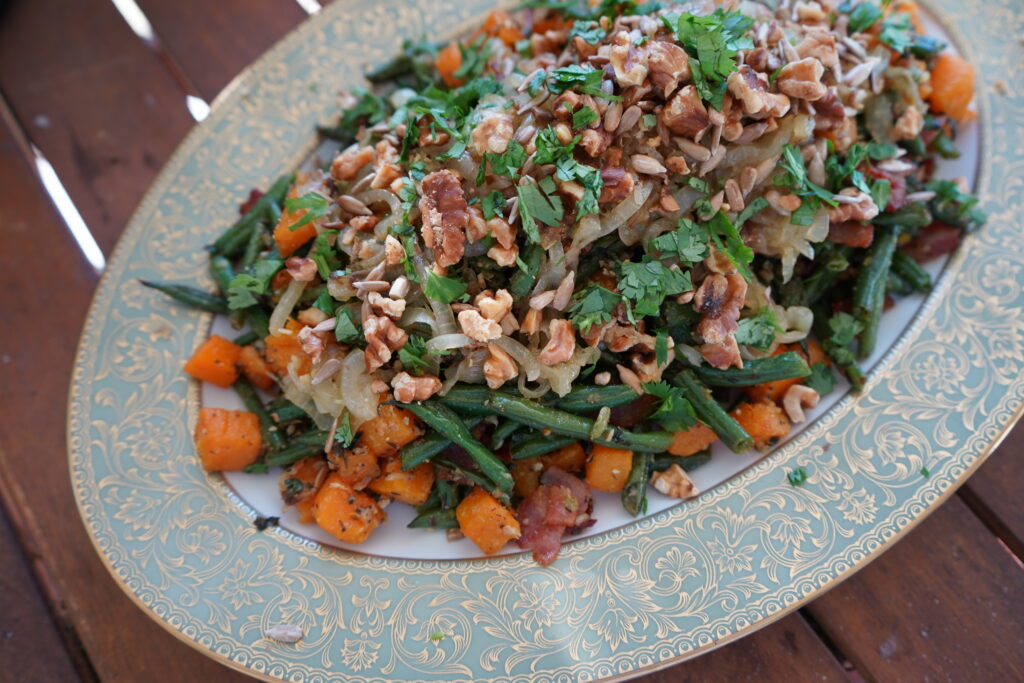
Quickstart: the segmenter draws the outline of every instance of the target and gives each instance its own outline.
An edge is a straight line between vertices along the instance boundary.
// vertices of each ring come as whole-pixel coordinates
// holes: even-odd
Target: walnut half
[[[672,464],[669,468],[661,472],[654,473],[651,479],[651,484],[661,493],[669,497],[681,499],[691,498],[700,492],[682,468],[677,464]]]
[[[442,388],[442,384],[438,378],[430,375],[414,377],[405,372],[401,372],[392,379],[391,385],[394,390],[394,396],[397,401],[405,403],[416,401],[422,401],[437,393]]]

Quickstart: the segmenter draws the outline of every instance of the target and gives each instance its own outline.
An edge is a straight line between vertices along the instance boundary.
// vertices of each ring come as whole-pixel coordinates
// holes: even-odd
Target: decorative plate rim
[[[935,344],[938,359],[964,343],[974,343],[976,350],[987,346],[972,332],[978,320],[963,317],[970,314],[972,305],[981,305],[980,319],[991,322],[995,313],[985,310],[985,302],[970,298],[970,291],[959,310],[954,301],[953,282],[964,285],[964,280],[981,274],[982,266],[999,267],[1004,260],[1008,268],[1018,267],[1021,255],[999,251],[1000,241],[994,237],[1013,228],[1011,216],[1002,214],[1014,204],[1006,196],[1014,191],[1012,179],[1021,175],[1020,161],[1002,157],[990,144],[994,132],[1012,125],[1005,115],[998,115],[1004,105],[1020,93],[1005,96],[1005,103],[991,97],[989,92],[980,88],[987,74],[986,65],[1006,66],[1000,61],[999,48],[1008,49],[996,36],[987,36],[989,47],[984,58],[973,50],[969,34],[986,31],[979,21],[953,21],[958,10],[965,18],[976,18],[969,11],[974,2],[962,5],[955,0],[925,0],[928,7],[980,73],[977,93],[980,111],[981,153],[979,156],[978,189],[991,222],[981,235],[971,235],[945,268],[934,290],[912,321],[871,372],[864,391],[858,396],[846,395],[826,415],[767,457],[698,498],[610,532],[568,544],[564,557],[556,563],[557,578],[531,566],[518,555],[473,561],[471,569],[460,568],[461,561],[424,561],[354,556],[321,547],[282,529],[255,538],[249,528],[251,517],[220,477],[195,477],[193,462],[192,480],[219,483],[214,488],[221,504],[214,501],[208,513],[213,524],[223,524],[226,530],[239,530],[238,536],[223,536],[229,544],[252,542],[251,548],[268,549],[268,552],[293,553],[302,567],[314,563],[335,571],[347,570],[360,576],[359,586],[365,587],[364,578],[372,585],[362,604],[366,612],[378,612],[376,618],[382,619],[393,601],[378,594],[372,586],[376,576],[386,576],[384,588],[397,588],[402,578],[430,576],[439,580],[435,592],[453,597],[462,591],[465,601],[492,597],[492,581],[534,581],[562,587],[553,594],[569,596],[574,581],[593,582],[606,590],[612,580],[622,579],[615,561],[602,561],[616,551],[642,555],[660,543],[667,548],[666,553],[653,561],[652,566],[664,561],[676,549],[675,558],[682,557],[678,548],[686,546],[687,540],[707,541],[707,533],[699,534],[704,527],[695,525],[694,518],[715,525],[741,524],[728,516],[741,517],[748,501],[736,511],[728,506],[756,493],[764,496],[784,497],[785,490],[766,485],[766,477],[782,472],[784,466],[810,454],[809,465],[816,456],[835,464],[839,475],[849,475],[852,483],[844,491],[847,496],[866,498],[872,495],[892,495],[894,502],[885,510],[888,526],[873,511],[858,538],[872,537],[873,542],[848,560],[839,557],[841,566],[835,566],[834,556],[826,562],[823,572],[803,586],[802,592],[792,590],[808,577],[791,577],[788,583],[776,581],[775,596],[782,602],[763,604],[767,598],[756,601],[761,606],[751,608],[738,598],[741,592],[748,602],[760,591],[748,584],[732,596],[737,604],[727,610],[730,622],[692,643],[682,640],[680,649],[659,648],[649,635],[660,633],[644,622],[646,640],[641,642],[651,652],[638,654],[641,645],[628,645],[625,650],[617,650],[617,644],[628,643],[635,631],[611,634],[595,632],[595,640],[578,646],[584,649],[592,646],[595,656],[557,656],[553,661],[564,665],[555,670],[542,666],[540,671],[534,669],[549,655],[537,654],[531,666],[522,665],[527,659],[521,658],[503,671],[484,665],[482,669],[479,648],[471,652],[469,633],[460,634],[465,640],[461,659],[477,660],[468,663],[435,654],[448,651],[436,646],[432,656],[438,662],[437,676],[456,681],[458,673],[475,680],[482,674],[518,680],[621,680],[667,667],[725,644],[768,625],[854,574],[914,527],[953,493],[999,444],[1022,413],[1022,382],[1019,370],[1023,366],[1020,349],[1011,345],[1021,334],[1010,320],[1010,349],[995,348],[1010,356],[1004,360],[1010,367],[995,368],[995,359],[975,370],[982,373],[989,384],[995,372],[995,379],[1004,389],[997,396],[983,396],[980,392],[963,397],[967,401],[988,399],[992,403],[982,407],[988,412],[975,411],[980,421],[947,438],[952,440],[939,454],[948,457],[912,494],[893,490],[907,487],[903,484],[889,487],[875,481],[877,493],[860,496],[854,485],[865,484],[860,490],[867,491],[864,472],[854,453],[868,442],[868,448],[879,447],[877,433],[848,437],[863,420],[884,416],[887,409],[895,410],[900,389],[913,395],[914,387],[901,389],[899,383],[908,381],[897,367],[900,361],[907,361],[915,341]],[[166,204],[176,182],[181,180],[188,164],[194,163],[206,142],[215,147],[224,126],[239,128],[237,121],[229,120],[233,114],[261,99],[258,92],[250,99],[251,94],[273,79],[274,69],[287,67],[286,59],[311,43],[319,45],[327,32],[339,32],[345,16],[370,16],[374,9],[384,12],[388,6],[398,5],[398,24],[404,20],[423,27],[443,25],[437,17],[456,17],[461,25],[493,3],[487,0],[473,0],[469,3],[441,4],[447,8],[432,13],[426,10],[430,0],[418,0],[401,7],[397,0],[372,3],[362,0],[347,3],[334,3],[290,32],[239,75],[214,100],[210,116],[196,126],[179,145],[137,207],[117,245],[93,297],[74,362],[67,416],[68,460],[76,503],[94,547],[106,568],[133,602],[179,639],[232,668],[266,680],[325,680],[333,675],[344,675],[346,680],[366,680],[366,674],[375,674],[374,667],[381,655],[391,654],[391,672],[403,676],[402,680],[416,680],[429,672],[416,668],[416,656],[396,657],[394,650],[354,655],[350,663],[344,652],[350,647],[346,640],[342,649],[342,658],[349,665],[349,671],[329,670],[327,654],[322,655],[323,667],[311,666],[297,661],[299,650],[274,645],[259,647],[259,633],[249,633],[247,640],[241,639],[243,633],[254,629],[240,624],[237,637],[234,633],[217,641],[207,630],[193,622],[200,621],[194,613],[184,620],[153,601],[152,591],[161,592],[158,583],[169,580],[161,574],[157,582],[138,568],[138,547],[128,548],[128,535],[111,531],[118,518],[114,504],[99,494],[102,485],[114,476],[111,473],[101,482],[96,479],[90,448],[108,460],[97,460],[96,463],[115,462],[114,449],[105,450],[104,433],[113,431],[115,438],[108,443],[117,445],[123,423],[104,422],[93,413],[102,411],[94,405],[125,398],[118,394],[118,387],[103,385],[98,393],[93,391],[112,372],[109,346],[103,348],[106,368],[97,377],[96,364],[100,359],[101,337],[110,330],[109,316],[119,295],[118,289],[131,281],[129,259],[145,249],[144,238],[167,237],[167,229],[161,234],[154,217],[169,218]],[[210,315],[158,309],[163,321],[177,321],[167,329],[151,328],[146,334],[183,336],[169,367],[176,371],[183,353],[194,345],[209,323]],[[198,392],[194,384],[184,384],[176,404],[177,413],[163,410],[153,414],[132,413],[130,417],[150,420],[153,425],[181,424],[182,420],[187,428],[183,431],[190,447],[189,434],[194,423]],[[726,547],[730,530],[723,532],[721,538],[711,539],[735,555],[721,560],[704,557],[706,572],[721,575],[720,579],[739,571],[752,570],[751,579],[758,575],[750,559],[736,558],[751,552],[742,553],[742,535],[732,547]],[[299,145],[294,140],[277,142],[284,155],[271,151],[272,158],[289,160],[264,163],[265,166],[294,168],[312,149],[312,135]],[[831,496],[829,474],[814,470],[804,490],[819,498]],[[362,637],[378,627],[369,628],[354,617],[332,632],[331,644],[339,645],[339,632]],[[935,445],[927,439],[917,444],[911,430],[923,431],[907,423],[903,439],[922,452],[934,455]],[[1022,302],[1020,287],[1002,293],[1003,309],[1019,310]],[[302,102],[306,108],[296,117],[315,120],[324,115],[323,103]],[[991,171],[1003,162],[1009,171],[1001,177],[1006,189],[997,195],[990,186],[997,181]],[[211,214],[224,216],[223,206],[231,205],[236,197],[216,195],[217,203]],[[842,517],[854,509],[846,510],[834,499],[831,506],[819,503],[818,512],[840,512]],[[171,528],[143,530],[141,537],[150,539],[175,533]],[[843,462],[827,455],[830,445],[843,446],[852,451],[842,455]],[[665,537],[684,525],[697,530],[693,539],[677,535]],[[117,482],[107,489],[116,499],[132,486]],[[647,591],[662,589],[649,575],[637,584],[645,586]],[[118,340],[131,346],[131,332],[139,330],[127,326],[119,332],[127,336]],[[177,271],[199,274],[194,264],[176,264]],[[941,313],[949,317],[944,327],[928,328]],[[945,419],[930,414],[927,418],[941,427],[950,428]],[[407,619],[414,623],[424,616],[410,607]],[[343,594],[355,603],[355,581],[346,584],[354,587]],[[882,422],[881,428],[898,428],[898,419]],[[737,625],[736,617],[743,609],[753,610]],[[1004,0],[1006,10],[1012,14],[1016,0]],[[892,396],[889,404],[878,398],[885,390]],[[169,216],[194,223],[198,216]],[[164,525],[185,527],[187,523],[165,520]],[[170,378],[164,392],[182,382]],[[451,575],[463,578],[460,586],[450,582]],[[846,425],[843,434],[829,428],[835,425]],[[372,655],[371,665],[360,669],[360,664]],[[449,26],[439,29],[444,35],[455,33]],[[130,305],[123,291],[120,294],[122,306]],[[487,622],[480,614],[474,614],[474,627],[480,620]],[[961,367],[966,383],[970,367]],[[397,607],[390,618],[396,628]],[[121,390],[134,386],[130,381],[120,385]],[[509,613],[523,614],[507,604]],[[655,605],[654,612],[664,611],[664,605]],[[379,638],[386,629],[382,627],[373,636]],[[292,120],[284,128],[300,126]],[[306,653],[306,661],[320,651]],[[156,375],[154,381],[163,381],[164,375]],[[594,587],[589,599],[600,593]],[[272,121],[263,121],[262,125],[271,127]],[[223,552],[241,552],[237,547]],[[544,620],[538,615],[538,630]],[[90,436],[93,431],[101,432],[96,438]],[[136,320],[138,328],[147,321]],[[949,344],[944,352],[940,342]],[[359,610],[345,606],[346,612]],[[589,593],[576,591],[585,598]],[[968,253],[974,258],[967,264]],[[504,7],[514,3],[500,2]],[[983,152],[993,150],[990,157]],[[681,587],[686,579],[678,579]],[[652,532],[661,532],[656,539]],[[252,624],[253,615],[246,616]],[[765,541],[765,529],[760,540]],[[718,586],[709,587],[722,592]]]

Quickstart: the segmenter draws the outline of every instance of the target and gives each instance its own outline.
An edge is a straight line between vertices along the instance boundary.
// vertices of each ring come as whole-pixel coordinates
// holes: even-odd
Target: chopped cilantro
[[[355,436],[351,427],[350,417],[347,408],[341,414],[334,435],[334,443],[344,448],[350,447],[355,440]]]
[[[575,21],[567,39],[571,42],[574,37],[579,36],[586,42],[590,44],[596,44],[603,40],[607,32],[594,22],[578,20]]]
[[[657,332],[655,343],[655,356],[658,366],[663,365],[667,362],[669,357],[668,342],[669,338],[667,333],[664,329]]]
[[[873,26],[882,16],[882,12],[880,8],[872,2],[866,1],[860,3],[849,12],[848,21],[848,27],[851,32],[861,32],[866,30]]]
[[[317,297],[313,303],[313,307],[317,308],[329,316],[333,314],[335,302],[329,293],[324,289]]]
[[[598,285],[592,284],[574,295],[574,301],[570,309],[571,320],[575,328],[585,333],[594,325],[601,325],[611,320],[611,312],[622,299],[620,295]]]
[[[406,370],[414,374],[420,374],[422,371],[430,366],[430,362],[424,358],[428,354],[425,344],[425,340],[420,335],[410,335],[405,345],[399,351],[399,359]]]
[[[832,316],[828,321],[829,337],[822,341],[830,357],[841,366],[849,365],[855,362],[854,355],[849,347],[863,328],[861,323],[848,313],[841,312]]]
[[[887,45],[895,51],[902,54],[906,52],[915,42],[915,34],[908,15],[901,13],[897,13],[884,20],[878,37],[881,42]]]
[[[651,316],[659,314],[661,304],[665,297],[682,293],[692,289],[691,277],[677,268],[670,268],[660,261],[648,261],[637,263],[627,261],[621,264],[621,274],[619,284],[622,296],[632,302],[632,311],[641,316]]]
[[[341,307],[336,310],[335,338],[340,343],[350,345],[355,345],[363,338],[359,328],[354,321],[352,309],[350,308]]]
[[[683,395],[681,390],[663,382],[648,382],[643,385],[644,392],[656,397],[660,400],[655,410],[650,414],[649,419],[657,422],[665,429],[673,432],[686,430],[696,425],[696,416],[693,408],[689,401]]]
[[[228,305],[231,310],[237,310],[247,308],[259,303],[254,294],[267,294],[272,277],[279,271],[283,264],[282,260],[274,259],[261,259],[254,264],[250,274],[242,273],[235,275],[229,284],[227,295]]]
[[[318,193],[312,192],[296,198],[289,198],[285,200],[285,209],[289,212],[295,212],[301,210],[306,211],[299,220],[289,226],[289,230],[294,231],[300,227],[312,221],[323,217],[330,210],[330,203],[327,198]]]
[[[769,203],[763,196],[759,196],[746,205],[737,217],[735,226],[738,231],[748,219],[758,212],[768,207]]]
[[[339,260],[332,245],[333,239],[338,233],[334,230],[328,230],[321,233],[317,236],[309,253],[310,258],[316,263],[319,275],[324,281],[328,280],[331,272],[338,269],[341,265]]]
[[[835,379],[829,366],[823,362],[819,362],[811,365],[811,374],[804,379],[804,383],[810,388],[817,392],[821,396],[827,395],[834,389],[835,383]]]
[[[706,229],[685,218],[681,218],[677,225],[677,229],[672,232],[663,234],[652,240],[651,247],[665,255],[673,256],[679,259],[680,263],[694,264],[703,260],[708,254],[708,234]]]
[[[775,314],[771,309],[766,307],[760,311],[755,316],[741,319],[738,324],[738,329],[735,334],[736,343],[763,350],[767,350],[775,340],[776,335],[780,330]]]
[[[487,162],[489,162],[492,171],[497,175],[515,179],[518,175],[519,170],[526,161],[526,155],[525,150],[519,142],[513,140],[508,143],[506,151],[500,154],[484,153],[484,161],[480,166],[476,181],[478,186],[483,184]]]
[[[600,118],[594,109],[588,106],[584,106],[573,114],[572,119],[572,128],[577,129],[584,128],[596,121]]]
[[[753,261],[753,250],[745,244],[737,228],[723,212],[719,211],[705,223],[710,238],[715,244],[719,251],[723,252],[729,260],[748,281],[752,276],[748,265]]]
[[[519,202],[518,207],[523,228],[531,243],[540,243],[540,235],[537,220],[549,226],[559,225],[564,215],[564,210],[561,199],[555,192],[556,188],[554,180],[549,176],[535,184],[531,182],[517,187]]]
[[[977,207],[978,197],[962,191],[956,182],[948,180],[937,180],[927,183],[926,189],[936,192],[936,196],[929,202],[929,207],[936,218],[953,226],[967,230],[971,230],[986,222],[986,214]]]
[[[727,12],[720,8],[707,16],[697,16],[689,13],[662,16],[662,20],[669,29],[675,32],[681,44],[694,59],[690,60],[691,74],[702,99],[710,102],[715,109],[721,110],[728,77],[738,67],[735,58],[740,50],[753,48],[753,41],[743,35],[753,26],[753,19],[739,12]]]
[[[492,190],[489,194],[482,199],[480,208],[485,219],[489,220],[495,217],[503,217],[506,200],[502,193],[496,190]]]
[[[806,470],[802,465],[787,473],[787,479],[790,484],[795,487],[802,486],[807,481],[808,477]]]
[[[710,189],[708,181],[692,176],[691,176],[684,179],[684,183],[701,193],[708,194]]]
[[[571,65],[556,69],[549,74],[547,84],[548,89],[555,93],[561,93],[569,89],[574,88],[583,94],[587,94],[609,100],[618,101],[621,97],[605,93],[600,87],[603,80],[604,71],[596,69],[589,65]]]
[[[430,640],[435,643],[439,642],[445,638],[445,634],[441,631],[437,631],[430,634]]]
[[[438,275],[433,272],[428,270],[427,275],[427,281],[424,287],[424,294],[429,298],[446,303],[450,303],[458,299],[464,295],[468,289],[466,283],[459,280]]]
[[[466,45],[459,43],[458,47],[461,54],[461,63],[454,73],[454,77],[461,80],[469,80],[480,76],[487,64],[491,52],[487,36],[482,35],[473,42]]]
[[[650,129],[654,128],[657,124],[657,116],[654,114],[644,114],[641,118],[642,125],[644,129]]]
[[[332,128],[320,128],[323,134],[344,143],[348,143],[354,140],[360,126],[364,122],[371,126],[384,120],[389,116],[391,109],[386,100],[358,86],[351,90],[351,94],[358,97],[356,103],[344,111],[337,125]]]
[[[536,150],[533,159],[536,164],[554,164],[556,168],[556,177],[564,182],[577,181],[584,189],[583,195],[576,203],[576,216],[580,217],[598,212],[598,200],[604,183],[598,168],[578,162],[571,153],[579,140],[579,135],[566,145],[561,144],[553,128],[545,128],[538,133],[536,140]]]

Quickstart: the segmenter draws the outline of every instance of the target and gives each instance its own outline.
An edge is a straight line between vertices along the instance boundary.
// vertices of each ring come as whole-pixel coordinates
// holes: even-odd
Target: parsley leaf
[[[584,334],[594,325],[601,325],[611,320],[611,312],[622,299],[620,295],[598,285],[592,284],[575,294],[574,302],[569,310],[573,326]]]
[[[668,360],[669,355],[668,344],[668,334],[664,329],[657,332],[655,343],[655,357],[658,365],[664,365]]]
[[[502,193],[497,190],[492,190],[489,194],[482,199],[480,208],[485,219],[489,220],[495,217],[503,217],[506,200]]]
[[[936,196],[929,203],[932,212],[936,218],[949,224],[969,231],[983,224],[987,218],[984,212],[977,207],[978,197],[962,191],[956,182],[948,180],[936,180],[927,183],[926,189],[936,192]]]
[[[342,413],[335,431],[334,438],[335,444],[339,445],[343,448],[347,448],[351,446],[355,440],[355,436],[351,427],[350,417],[347,408]]]
[[[450,303],[463,296],[466,292],[468,288],[466,284],[459,280],[438,275],[428,269],[427,274],[427,281],[424,287],[424,294],[429,298],[446,303]]]
[[[325,288],[317,297],[313,303],[313,307],[317,308],[329,316],[333,314],[335,302],[333,298]]]
[[[787,473],[787,479],[790,484],[795,487],[802,486],[807,481],[808,477],[806,470],[803,466],[801,466]]]
[[[285,209],[289,212],[306,211],[299,220],[288,226],[290,231],[295,231],[300,227],[316,219],[322,218],[330,210],[330,203],[327,198],[318,193],[312,192],[296,198],[289,198],[285,200]]]
[[[677,268],[670,268],[660,261],[649,261],[638,263],[622,262],[619,285],[622,296],[633,302],[633,309],[639,316],[651,316],[659,314],[661,304],[665,297],[682,293],[692,289],[691,277]]]
[[[827,395],[834,389],[835,383],[835,379],[829,366],[825,363],[820,361],[811,365],[811,374],[804,379],[804,383],[810,388],[817,392],[821,396]]]
[[[336,310],[335,338],[340,343],[350,345],[355,345],[363,338],[359,328],[354,321],[352,308],[341,307]]]
[[[399,359],[406,370],[414,374],[419,374],[432,364],[424,358],[428,352],[425,345],[425,341],[420,335],[410,335],[405,345],[399,351]]]
[[[849,12],[848,23],[849,30],[852,32],[861,32],[867,30],[877,22],[882,16],[881,8],[869,1],[865,1],[860,3]]]
[[[596,22],[577,20],[574,23],[567,40],[571,42],[574,37],[579,36],[586,42],[590,44],[597,44],[606,37],[606,31],[599,26]]]
[[[710,237],[719,251],[723,252],[729,260],[748,281],[752,276],[748,265],[753,261],[754,254],[752,249],[745,244],[737,228],[722,211],[718,211],[706,224]],[[724,245],[721,239],[724,238]]]
[[[923,466],[922,466],[920,470],[921,475],[924,477],[929,477],[930,475],[930,471],[927,467]]]
[[[269,287],[270,281],[283,265],[283,261],[276,259],[261,259],[254,264],[250,274],[242,273],[236,274],[229,284],[227,295],[229,309],[234,310],[244,309],[259,303],[253,294],[267,294]]]
[[[517,192],[519,199],[518,207],[523,228],[531,243],[540,243],[540,236],[537,220],[549,226],[559,225],[564,215],[564,210],[561,199],[555,192],[556,188],[554,180],[549,176],[535,184],[531,182],[517,186]]]
[[[340,262],[331,243],[333,238],[339,233],[334,230],[328,230],[321,233],[317,236],[309,253],[310,258],[316,263],[319,275],[326,282],[329,278],[331,272],[340,268]]]
[[[710,102],[715,109],[721,110],[728,76],[738,67],[735,58],[740,50],[753,48],[753,41],[744,35],[753,25],[754,19],[739,12],[727,12],[720,8],[708,15],[699,17],[686,12],[678,16],[663,16],[662,20],[670,30],[674,30],[680,42],[690,55],[697,59],[690,62],[691,74],[702,98]]]
[[[526,161],[526,155],[525,150],[519,142],[512,140],[508,144],[505,152],[499,154],[489,153],[484,153],[484,163],[481,163],[476,180],[477,185],[483,185],[485,177],[486,163],[490,162],[491,169],[495,174],[513,179],[517,178],[519,170]]]
[[[596,69],[589,65],[571,65],[556,69],[549,74],[547,84],[548,89],[554,93],[561,93],[569,89],[574,88],[583,94],[587,94],[609,100],[620,101],[621,97],[606,93],[600,89],[605,71]]]
[[[596,121],[600,118],[594,109],[588,106],[584,106],[573,114],[572,119],[572,127],[575,129],[585,128],[590,124]]]
[[[887,45],[895,51],[901,54],[905,53],[915,42],[915,34],[908,15],[899,13],[884,20],[878,37],[881,42]]]
[[[458,47],[461,54],[461,63],[454,73],[454,77],[461,80],[469,80],[480,76],[487,64],[491,51],[487,36],[482,35],[472,43],[467,45],[459,43]]]
[[[387,118],[391,110],[390,106],[385,99],[357,86],[351,90],[351,94],[359,98],[354,105],[344,110],[338,124],[332,128],[320,128],[322,134],[347,144],[354,140],[362,121],[371,126]]]
[[[691,404],[683,395],[681,390],[663,382],[648,382],[643,385],[644,392],[660,399],[656,409],[650,414],[649,419],[657,422],[665,429],[673,432],[686,430],[696,424],[696,414]]]
[[[741,319],[738,324],[738,329],[735,334],[736,343],[763,350],[767,350],[775,340],[776,335],[780,330],[775,314],[770,308],[764,308],[755,316]]]
[[[854,354],[849,347],[863,328],[861,323],[848,313],[841,312],[832,316],[828,321],[829,331],[829,337],[823,341],[823,345],[832,359],[840,366],[850,365],[855,362]]]
[[[681,218],[678,222],[676,231],[660,235],[651,242],[652,247],[663,254],[677,257],[681,263],[694,264],[703,260],[708,254],[708,231],[687,218]]]
[[[579,135],[566,145],[560,143],[553,128],[545,128],[538,133],[536,140],[536,150],[533,159],[536,164],[556,164],[556,178],[565,182],[574,181],[579,182],[584,188],[583,196],[577,201],[576,208],[577,218],[599,212],[598,201],[604,184],[599,169],[579,162],[574,158],[572,152],[579,140]]]

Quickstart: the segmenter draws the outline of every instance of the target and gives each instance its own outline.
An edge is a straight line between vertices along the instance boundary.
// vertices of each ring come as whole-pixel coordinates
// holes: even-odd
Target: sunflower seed
[[[643,111],[638,106],[633,105],[623,112],[619,125],[616,130],[616,134],[620,135],[627,131],[631,130],[639,121]],[[609,83],[611,81],[605,81]]]
[[[674,137],[673,140],[677,147],[687,156],[699,162],[707,161],[711,157],[711,153],[709,149],[686,138],[682,137]]]
[[[615,102],[609,106],[604,115],[603,124],[604,130],[610,132],[614,132],[618,127],[621,120],[623,110],[621,102]]]
[[[337,201],[339,206],[348,212],[360,215],[371,215],[372,213],[368,207],[361,201],[350,195],[345,194],[338,197]]]
[[[725,188],[725,193],[730,207],[730,211],[736,212],[741,211],[745,208],[745,202],[738,183],[735,179],[731,178],[726,181]]]
[[[667,169],[659,162],[655,159],[647,155],[639,154],[633,154],[630,159],[633,169],[642,174],[649,175],[656,175],[665,173]]]

